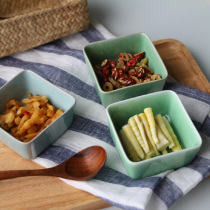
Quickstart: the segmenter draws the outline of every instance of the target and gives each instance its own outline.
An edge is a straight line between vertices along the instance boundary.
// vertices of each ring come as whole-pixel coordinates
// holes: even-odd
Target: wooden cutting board
[[[154,44],[160,55],[168,71],[169,75],[173,77],[176,81],[180,83],[200,90],[207,93],[210,93],[210,84],[198,65],[187,48],[184,45],[184,44],[176,40],[172,39],[165,39],[163,40],[155,41]]]
[[[0,209],[49,209],[53,208],[60,209],[72,209],[76,210],[89,209],[91,210],[104,208],[111,206],[108,203],[88,193],[70,186],[61,181],[60,179],[52,177],[38,177],[25,177],[7,180],[0,180]],[[175,78],[178,82],[203,91],[210,94],[210,84],[204,75],[188,50],[182,43],[176,40],[168,39],[164,40],[156,41],[154,43],[159,53],[163,60],[170,75]],[[0,170],[27,169],[33,169],[44,168],[30,160],[26,160],[14,152],[0,141]]]

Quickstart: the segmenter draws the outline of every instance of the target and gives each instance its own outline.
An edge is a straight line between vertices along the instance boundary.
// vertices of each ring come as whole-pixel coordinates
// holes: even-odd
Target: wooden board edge
[[[170,43],[178,45],[181,49],[183,53],[184,53],[186,57],[192,65],[193,69],[192,69],[196,75],[198,75],[199,78],[202,84],[205,88],[206,89],[206,93],[210,94],[210,84],[206,77],[195,60],[190,52],[185,45],[181,42],[175,39],[161,39],[163,40],[158,40],[153,42],[154,45],[156,46],[164,44],[166,44]]]

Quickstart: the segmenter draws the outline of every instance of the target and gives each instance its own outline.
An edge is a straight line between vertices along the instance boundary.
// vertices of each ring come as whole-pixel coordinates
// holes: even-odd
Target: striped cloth
[[[38,47],[34,49],[0,59],[0,87],[23,70],[31,70],[63,90],[72,95],[76,100],[75,113],[73,122],[69,129],[51,146],[41,154],[34,161],[46,167],[52,167],[62,162],[77,152],[91,145],[99,145],[106,149],[107,155],[107,160],[105,165],[98,175],[92,179],[87,181],[74,181],[61,179],[68,184],[91,193],[115,206],[125,209],[151,209],[162,210],[167,209],[178,199],[183,196],[210,174],[210,95],[194,89],[178,84],[171,82],[166,83],[165,88],[175,91],[179,96],[194,123],[202,138],[203,144],[199,153],[189,165],[174,171],[167,171],[158,175],[138,180],[133,180],[127,176],[126,172],[120,160],[109,132],[106,113],[94,88],[86,66],[82,50],[87,43],[115,37],[110,33],[101,25],[93,20],[90,27],[86,30]]]

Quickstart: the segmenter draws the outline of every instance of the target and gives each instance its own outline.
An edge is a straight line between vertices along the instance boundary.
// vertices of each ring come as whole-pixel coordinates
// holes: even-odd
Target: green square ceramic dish
[[[85,46],[83,51],[88,68],[93,82],[99,96],[104,107],[107,107],[109,104],[126,99],[154,92],[162,90],[167,77],[168,73],[156,49],[151,41],[147,35],[143,33],[136,33],[138,34],[127,35],[129,36],[120,37],[108,40],[100,41],[93,43],[89,44]],[[97,64],[98,65],[102,63],[106,59],[117,60],[119,53],[125,52],[134,54],[145,51],[145,56],[149,58],[148,66],[152,68],[156,74],[161,74],[162,79],[140,84],[138,84],[115,90],[109,92],[103,91],[100,85],[96,75],[94,71],[93,66]]]
[[[28,142],[22,142],[16,139],[6,131],[0,128],[0,140],[20,155],[27,159],[31,159],[34,158],[61,136],[68,128],[72,122],[74,111],[75,99],[70,95],[53,85],[38,75],[30,71],[23,71],[15,77],[10,81],[5,84],[0,90],[0,114],[5,113],[6,109],[6,103],[13,99],[21,101],[23,98],[27,98],[29,93],[33,94],[41,95],[45,95],[51,104],[58,108],[60,108],[65,112],[60,116],[33,139]]]
[[[117,102],[108,106],[106,110],[107,111],[108,121],[112,138],[115,144],[117,150],[124,166],[128,174],[131,178],[136,179],[142,178],[158,174],[167,170],[175,169],[186,165],[191,162],[197,153],[201,146],[202,142],[201,138],[181,102],[178,96],[175,92],[171,91],[162,91],[153,93],[125,100],[121,102]],[[145,107],[152,107],[154,115],[160,114],[164,115],[168,114],[171,120],[171,125],[181,144],[183,148],[183,150],[162,155],[138,162],[130,161],[125,152],[121,143],[119,136],[119,132],[123,125],[127,124],[129,118],[136,114],[142,113]]]

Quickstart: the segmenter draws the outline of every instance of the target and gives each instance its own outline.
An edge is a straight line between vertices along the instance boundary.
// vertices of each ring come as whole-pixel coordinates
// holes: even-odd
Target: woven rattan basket
[[[88,9],[87,0],[0,0],[0,57],[7,56],[19,52],[24,51],[49,42],[65,36],[71,34],[81,31],[87,28],[89,24],[89,14]]]

